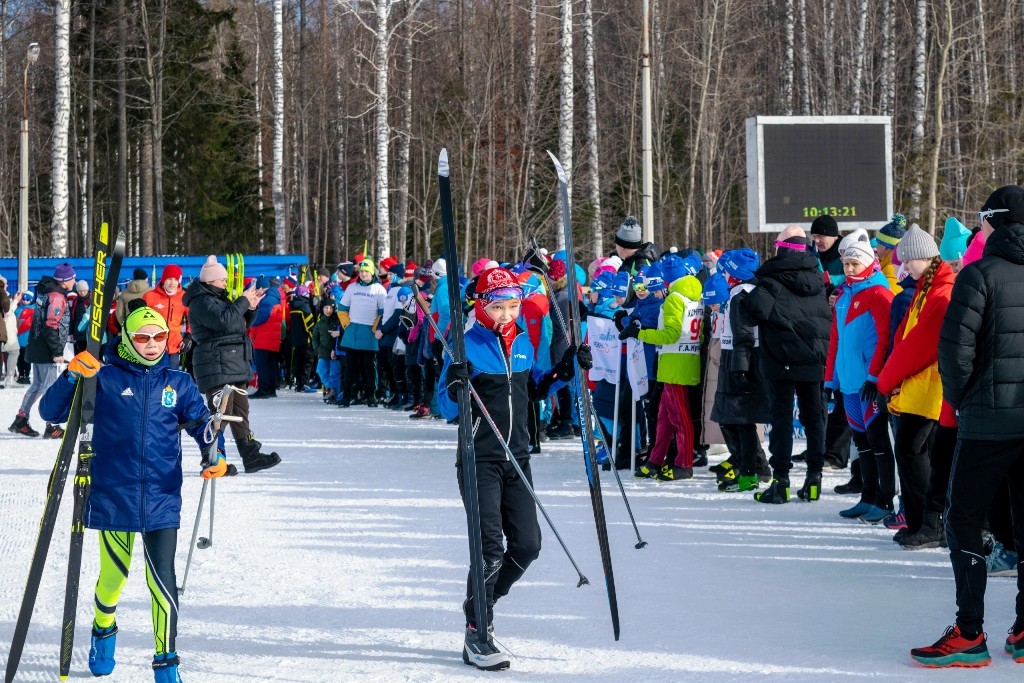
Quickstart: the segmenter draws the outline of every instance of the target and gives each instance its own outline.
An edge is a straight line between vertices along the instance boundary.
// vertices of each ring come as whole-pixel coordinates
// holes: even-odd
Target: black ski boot
[[[822,475],[819,471],[818,473],[808,472],[806,478],[802,487],[798,490],[797,495],[800,500],[804,500],[808,502],[813,502],[819,500],[821,489]]]
[[[54,425],[48,422],[47,422],[43,432],[43,439],[62,439],[64,435],[64,430],[58,425]]]
[[[839,485],[834,488],[835,493],[843,495],[848,494],[861,494],[863,490],[863,486],[861,478],[858,476],[853,476],[850,481],[845,484]]]
[[[763,451],[759,445],[758,449],[756,470],[759,482],[764,483],[773,482],[773,475],[771,467]]]
[[[766,491],[753,494],[756,501],[768,504],[784,504],[790,502],[789,481],[784,482],[775,478]]]
[[[9,428],[10,432],[31,437],[39,437],[39,432],[35,431],[30,425],[26,416],[18,416]]]
[[[694,448],[693,467],[706,467],[708,464],[708,457],[707,455],[708,445],[701,445]]]
[[[915,533],[906,535],[897,541],[902,548],[910,550],[916,550],[940,547],[945,539],[943,518],[940,513],[932,511],[926,511],[920,529]]]
[[[718,464],[709,467],[709,471],[717,475],[722,475],[735,467],[732,454],[727,459]]]
[[[260,452],[262,444],[254,439],[254,435],[250,434],[246,440],[236,442],[239,451],[244,465],[244,471],[248,474],[255,473],[275,466],[281,462],[280,457],[275,451],[268,455]]]

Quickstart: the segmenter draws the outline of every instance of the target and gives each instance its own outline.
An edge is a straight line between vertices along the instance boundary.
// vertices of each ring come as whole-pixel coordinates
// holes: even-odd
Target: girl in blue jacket
[[[204,454],[215,437],[205,429],[209,410],[190,375],[170,368],[165,353],[169,332],[165,319],[153,309],[141,306],[126,317],[122,335],[111,342],[107,353],[108,363],[103,366],[86,350],[76,356],[63,374],[46,392],[38,409],[49,422],[67,421],[78,380],[96,375],[96,419],[94,427],[91,489],[85,513],[85,527],[99,530],[101,568],[95,591],[95,616],[89,660],[90,671],[96,676],[109,675],[115,667],[116,607],[130,568],[136,531],[141,533],[145,554],[147,581],[151,595],[156,655],[153,664],[156,683],[181,683],[175,644],[178,603],[174,561],[181,506],[182,460],[179,426],[191,422],[188,431]],[[223,476],[228,469],[223,456],[218,454],[212,464],[204,460],[203,479]]]

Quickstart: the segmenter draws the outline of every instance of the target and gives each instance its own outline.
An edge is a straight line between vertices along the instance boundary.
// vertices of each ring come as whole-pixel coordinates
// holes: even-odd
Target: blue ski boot
[[[94,623],[92,631],[91,644],[88,663],[90,670],[94,676],[103,676],[111,674],[115,667],[115,649],[117,628],[116,624],[106,629],[98,629]]]
[[[183,683],[178,672],[179,658],[175,652],[171,652],[160,655],[155,655],[153,663],[155,683]]]

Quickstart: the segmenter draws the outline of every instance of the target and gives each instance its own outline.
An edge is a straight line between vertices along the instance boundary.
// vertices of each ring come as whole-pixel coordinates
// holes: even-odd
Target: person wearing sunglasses
[[[1024,550],[1024,344],[1021,310],[1024,290],[1024,188],[1012,184],[993,191],[978,215],[986,241],[982,258],[966,266],[957,274],[940,331],[937,356],[944,398],[957,412],[958,438],[948,485],[945,521],[946,536],[955,582],[957,608],[956,621],[933,646],[912,649],[911,658],[929,667],[983,666],[991,662],[984,631],[984,601],[988,571],[982,535],[996,492],[1008,486],[1014,539],[1018,550]],[[1004,647],[1015,661],[1024,662],[1024,595],[1018,588],[1015,619]]]
[[[86,350],[78,354],[42,398],[39,411],[49,421],[67,421],[78,383],[87,377],[96,379],[95,422],[93,428],[91,486],[84,517],[85,527],[99,531],[100,572],[96,585],[89,667],[94,676],[109,675],[115,667],[116,609],[122,589],[126,585],[137,533],[141,533],[147,582],[152,602],[155,649],[153,664],[156,683],[178,682],[176,642],[178,603],[174,562],[182,501],[182,454],[179,427],[186,429],[203,454],[201,477],[208,479],[224,476],[228,467],[222,454],[211,447],[216,436],[207,426],[210,413],[194,380],[187,373],[171,369],[166,356],[169,328],[161,313],[142,305],[127,315],[121,335],[108,344],[105,365]]]

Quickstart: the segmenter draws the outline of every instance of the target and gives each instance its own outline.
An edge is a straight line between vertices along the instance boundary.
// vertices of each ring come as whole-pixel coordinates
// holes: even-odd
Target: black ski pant
[[[476,470],[488,623],[493,622],[493,601],[508,594],[513,584],[520,579],[528,567],[539,555],[541,548],[541,534],[534,500],[512,463],[503,461],[477,462]],[[464,604],[467,623],[475,626],[476,616],[471,575],[467,582],[467,599]],[[518,461],[531,487],[532,479],[529,459]],[[465,503],[465,493],[462,467],[458,465],[457,470],[460,493]],[[507,543],[507,549],[503,541],[503,536]]]
[[[411,395],[414,406],[418,406],[422,403],[423,391],[423,370],[422,366],[415,364],[410,365],[406,364],[406,375],[407,391]]]
[[[752,476],[757,474],[758,455],[760,448],[756,424],[720,424],[720,428],[727,445],[730,446],[731,456],[738,460],[739,472],[741,476]],[[736,450],[732,451],[733,446]]]
[[[395,379],[391,361],[391,357],[392,347],[381,346],[377,353],[377,367],[378,371],[377,398],[378,402],[382,402],[386,400],[388,389],[392,394],[396,393]]]
[[[27,360],[27,347],[23,346],[19,349],[19,353],[17,361],[17,367],[20,378],[29,378],[31,367]]]
[[[892,510],[895,493],[895,460],[888,430],[888,414],[884,407],[879,403],[879,412],[866,427],[864,432],[853,430],[853,439],[858,451],[863,485],[860,501],[888,510]]]
[[[407,367],[405,363],[405,353],[396,353],[392,346],[390,359],[395,386],[395,391],[400,395],[404,395],[409,393],[407,379]]]
[[[308,356],[309,344],[300,346],[293,346],[291,352],[291,361],[292,371],[295,381],[295,386],[297,390],[303,390],[310,377],[310,364],[308,361]]]
[[[1024,551],[1024,438],[1001,441],[960,439],[955,450],[949,486],[945,525],[946,536],[956,584],[957,622],[962,632],[972,634],[982,632],[984,617],[984,597],[987,581],[987,573],[981,533],[998,487],[1008,484],[1013,523],[1013,535],[1017,552]],[[1016,609],[1017,621],[1024,624],[1024,572],[1018,572]]]
[[[531,448],[531,452],[540,452],[540,433],[543,427],[541,420],[541,403],[538,401],[530,401],[528,405],[528,430]]]
[[[931,471],[930,457],[929,452],[935,435],[938,422],[919,415],[905,413],[899,416],[895,452],[908,533],[916,533],[920,528],[923,518]]]
[[[793,437],[793,398],[795,392],[799,413],[799,419],[805,430],[807,442],[806,458],[808,473],[820,473],[823,467],[824,453],[825,422],[822,407],[822,382],[796,382],[785,380],[768,382],[771,405],[771,431],[769,435],[770,464],[775,478],[788,485],[792,461]]]
[[[925,505],[926,511],[942,513],[945,511],[953,458],[956,449],[958,428],[954,427],[947,427],[940,424],[937,428],[932,445],[930,456],[930,474],[928,490]]]
[[[349,402],[355,399],[361,385],[368,403],[376,401],[377,379],[376,365],[377,359],[377,351],[367,350],[346,349],[347,372],[344,401]],[[365,374],[365,381],[361,383],[360,378],[360,370]]]

